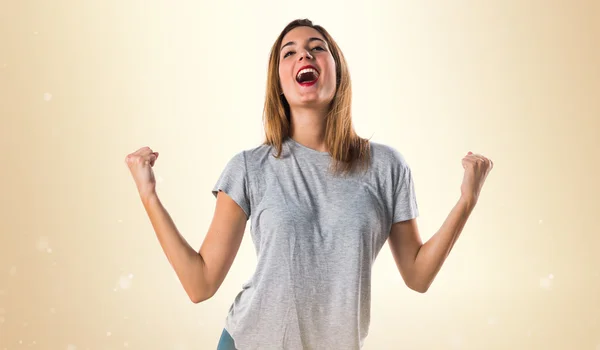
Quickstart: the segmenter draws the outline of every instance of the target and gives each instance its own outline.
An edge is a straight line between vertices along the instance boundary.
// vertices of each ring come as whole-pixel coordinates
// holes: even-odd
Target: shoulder
[[[273,148],[272,146],[263,144],[253,146],[244,148],[238,151],[231,156],[229,162],[235,165],[246,168],[251,168],[256,166],[261,163],[271,155]]]
[[[370,141],[371,152],[372,156],[372,162],[374,167],[389,170],[390,168],[395,169],[399,169],[408,168],[408,163],[404,155],[398,149],[391,145],[377,142]]]
[[[261,163],[265,160],[269,158],[273,152],[274,148],[270,145],[264,144],[261,144],[249,147],[242,150],[240,153],[245,159],[248,165],[256,165]]]

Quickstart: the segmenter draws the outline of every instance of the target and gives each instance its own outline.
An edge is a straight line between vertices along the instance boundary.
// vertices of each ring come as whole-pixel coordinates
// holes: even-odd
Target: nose
[[[304,51],[300,56],[300,60],[304,59],[306,57],[308,59],[312,59],[313,57],[310,53],[309,51],[305,50]]]

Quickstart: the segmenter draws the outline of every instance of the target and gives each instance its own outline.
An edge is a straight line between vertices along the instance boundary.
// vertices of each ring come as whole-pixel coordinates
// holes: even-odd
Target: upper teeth
[[[316,75],[314,76],[318,76],[319,73],[314,69],[312,68],[305,68],[298,72],[297,77],[298,79],[302,73],[312,72]]]

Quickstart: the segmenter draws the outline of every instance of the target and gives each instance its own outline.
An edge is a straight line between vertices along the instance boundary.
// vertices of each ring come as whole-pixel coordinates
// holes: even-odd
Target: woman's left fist
[[[493,169],[493,162],[489,159],[479,154],[476,154],[469,152],[462,160],[462,164],[465,171],[463,181],[461,187],[461,196],[474,204],[477,202],[482,187],[488,174]]]

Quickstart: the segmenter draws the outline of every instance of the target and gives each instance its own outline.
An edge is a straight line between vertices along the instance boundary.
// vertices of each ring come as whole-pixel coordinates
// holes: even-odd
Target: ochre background
[[[324,1],[283,2],[279,1],[5,1],[0,2],[0,349],[215,349],[229,308],[242,284],[254,270],[256,259],[248,230],[225,282],[213,298],[196,306],[189,301],[158,243],[123,158],[144,145],[161,153],[155,167],[159,195],[183,235],[195,247],[200,247],[212,217],[216,199],[209,193],[226,163],[236,152],[259,145],[263,134],[261,118],[269,48],[282,28],[292,19],[308,17],[329,30],[347,57],[352,75],[354,121],[358,134],[398,148],[413,169],[420,212],[419,227],[424,240],[435,233],[457,200],[463,173],[460,160],[469,151],[483,154],[495,162],[476,207],[450,257],[427,294],[416,293],[404,286],[386,243],[373,266],[372,322],[364,349],[600,349],[600,175],[600,3],[596,1],[374,1],[370,2]]]

